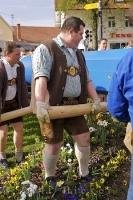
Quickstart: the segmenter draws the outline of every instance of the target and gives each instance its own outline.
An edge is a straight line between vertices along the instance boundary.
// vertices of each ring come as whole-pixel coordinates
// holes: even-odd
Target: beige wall
[[[103,37],[104,37],[108,38],[108,42],[111,43],[121,43],[125,42],[125,43],[132,39],[133,41],[133,27],[125,27],[125,16],[128,16],[127,12],[128,11],[120,9],[122,10],[110,10],[112,11],[106,10],[108,11],[104,12],[103,21]],[[115,16],[116,22],[116,27],[113,28],[109,28],[108,25],[108,20],[107,20],[109,16]],[[118,34],[121,36],[119,37],[115,37],[116,34]],[[130,36],[130,37],[128,36],[129,34]]]
[[[13,41],[13,35],[12,30],[4,20],[2,20],[1,16],[0,18],[0,41]]]

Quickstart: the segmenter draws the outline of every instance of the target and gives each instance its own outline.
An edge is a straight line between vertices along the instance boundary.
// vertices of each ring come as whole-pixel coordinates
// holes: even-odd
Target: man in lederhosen
[[[0,61],[0,114],[4,113],[28,106],[28,93],[25,81],[24,74],[24,68],[23,64],[19,61],[20,57],[20,46],[13,42],[7,42],[4,51],[4,56]],[[23,128],[22,117],[21,117],[10,120],[11,121],[0,122],[0,166],[6,168],[9,166],[5,153],[5,149],[7,141],[7,125],[11,124],[14,130],[14,132],[13,141],[15,146],[15,150],[16,162],[19,163],[23,160],[23,152],[22,148],[23,144]]]
[[[74,17],[70,17],[65,20],[61,28],[61,31],[59,35],[47,44],[42,44],[36,48],[33,54],[33,72],[35,81],[35,85],[36,111],[39,121],[45,122],[49,122],[49,116],[47,110],[49,103],[51,106],[60,105],[73,105],[85,103],[87,102],[87,98],[88,96],[92,98],[94,102],[93,110],[100,106],[100,101],[88,73],[84,57],[81,51],[77,49],[79,43],[83,37],[84,30],[85,26],[84,22],[80,18]],[[45,178],[53,188],[56,184],[56,177],[55,177],[57,161],[59,157],[59,151],[61,147],[63,140],[63,129],[66,129],[67,131],[72,137],[74,141],[75,152],[79,165],[79,175],[81,179],[89,179],[89,171],[88,166],[90,150],[90,136],[88,127],[85,120],[84,116],[78,117],[71,117],[67,119],[61,119],[51,120],[51,124],[53,127],[53,133],[52,137],[44,131],[45,147],[43,151],[43,161],[45,169]],[[49,101],[48,98],[48,93],[49,95]]]

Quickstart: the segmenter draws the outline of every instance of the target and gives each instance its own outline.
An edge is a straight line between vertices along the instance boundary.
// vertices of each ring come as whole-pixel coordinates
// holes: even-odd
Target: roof
[[[43,42],[43,41],[47,41],[51,39],[57,35],[59,34],[60,30],[60,28],[58,27],[38,27],[24,26],[20,26],[21,40],[19,40],[19,41],[31,43],[35,43],[35,44]],[[17,31],[18,27],[17,26],[13,26],[13,35],[14,41],[18,41],[17,36]]]

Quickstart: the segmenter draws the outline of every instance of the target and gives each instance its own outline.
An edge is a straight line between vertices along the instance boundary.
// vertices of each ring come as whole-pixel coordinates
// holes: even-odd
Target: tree
[[[66,1],[62,0],[56,0],[56,10],[61,11],[59,10],[63,11],[67,11],[66,10],[74,8],[76,5],[86,4],[87,3],[93,3],[98,1],[96,0],[64,0]]]
[[[74,8],[75,4],[76,6],[77,0],[64,0],[66,1],[62,0],[56,0],[56,10],[61,11],[66,11],[70,9]]]

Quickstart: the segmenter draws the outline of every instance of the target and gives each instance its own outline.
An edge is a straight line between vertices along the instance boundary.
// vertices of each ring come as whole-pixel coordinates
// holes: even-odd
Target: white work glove
[[[41,101],[37,101],[36,104],[36,114],[39,121],[47,123],[50,123],[50,119],[47,109],[49,108],[49,104]]]
[[[96,111],[97,113],[100,108],[100,98],[96,98],[93,100],[92,111],[93,112],[95,113]]]

